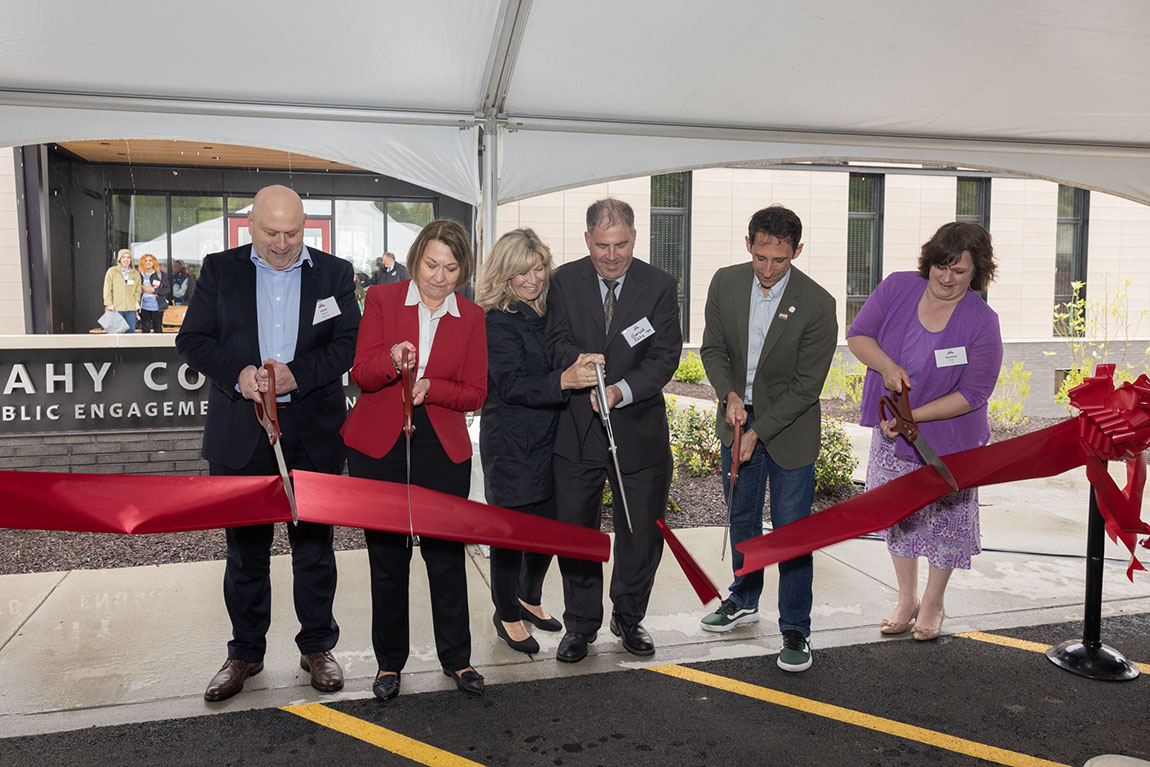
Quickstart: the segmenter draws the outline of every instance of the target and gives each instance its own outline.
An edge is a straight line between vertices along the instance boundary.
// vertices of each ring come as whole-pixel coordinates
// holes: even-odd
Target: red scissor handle
[[[737,481],[737,477],[740,463],[739,458],[741,450],[741,442],[743,435],[743,424],[737,421],[734,425],[734,432],[732,444],[730,471],[728,477],[730,487],[732,491]]]
[[[918,429],[911,412],[907,387],[903,383],[900,392],[893,392],[888,396],[881,397],[878,402],[879,417],[883,421],[893,418],[895,422],[895,430],[904,436],[908,441],[913,443],[918,435]]]
[[[276,405],[276,388],[274,368],[269,364],[264,366],[269,376],[269,382],[268,391],[260,392],[260,398],[254,402],[255,411],[258,419],[268,436],[270,444],[275,445],[281,436]]]
[[[411,349],[405,346],[401,351],[402,386],[404,405],[404,433],[409,439],[414,433],[413,417],[413,396],[412,392],[413,384],[412,380],[413,374],[411,362]]]

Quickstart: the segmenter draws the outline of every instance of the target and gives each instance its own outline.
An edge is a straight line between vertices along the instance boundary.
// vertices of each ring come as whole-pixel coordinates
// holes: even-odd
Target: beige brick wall
[[[20,252],[20,232],[17,220],[17,191],[14,156],[11,148],[0,146],[0,335],[25,333],[24,298]]]
[[[1106,194],[1092,193],[1090,200],[1087,258],[1087,294],[1089,299],[1109,299],[1124,280],[1130,281],[1126,289],[1129,302],[1130,328],[1133,334],[1143,337],[1150,336],[1150,316],[1143,318],[1142,313],[1150,312],[1150,207]]]
[[[992,179],[991,196],[991,230],[998,266],[997,278],[988,289],[988,301],[999,315],[1003,340],[1039,339],[1051,338],[1053,334],[1052,321],[1057,212],[1057,185],[1040,179]]]
[[[952,176],[921,176],[888,174],[885,178],[885,188],[883,234],[883,276],[894,272],[916,270],[921,247],[941,225],[955,220],[957,180]]]

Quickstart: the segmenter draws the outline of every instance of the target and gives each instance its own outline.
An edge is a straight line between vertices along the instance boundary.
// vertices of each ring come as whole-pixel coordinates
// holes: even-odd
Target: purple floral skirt
[[[887,543],[889,553],[894,556],[909,558],[924,556],[935,569],[970,569],[972,556],[981,552],[977,487],[953,492],[918,511],[880,534]],[[868,490],[921,468],[921,464],[898,456],[895,452],[895,440],[885,436],[877,425],[873,431],[866,481]]]

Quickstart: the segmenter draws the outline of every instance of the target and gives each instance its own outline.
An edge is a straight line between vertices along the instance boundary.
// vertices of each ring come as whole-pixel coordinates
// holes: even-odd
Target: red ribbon
[[[1150,526],[1141,520],[1141,499],[1146,478],[1144,451],[1150,444],[1150,379],[1145,374],[1116,388],[1113,384],[1114,365],[1099,365],[1094,376],[1069,392],[1071,403],[1082,412],[1079,416],[1043,430],[990,445],[945,456],[960,489],[1051,476],[1085,465],[1110,537],[1124,544],[1132,552],[1127,574],[1132,581],[1133,571],[1145,569],[1136,556],[1137,536],[1150,534]],[[926,466],[816,514],[737,545],[744,554],[744,566],[735,574],[743,575],[851,538],[886,529],[952,491],[950,487],[933,467]],[[1106,470],[1105,461],[1124,460],[1127,465],[1127,486],[1120,490]],[[1150,538],[1139,545],[1150,549]]]
[[[76,474],[0,471],[0,496],[6,500],[0,512],[0,528],[137,534],[176,532],[291,521],[291,510],[279,476],[191,476]],[[610,544],[606,533],[479,503],[413,485],[411,492],[417,535],[491,545],[603,562],[609,558]],[[409,533],[407,485],[302,471],[292,471],[300,521]]]
[[[721,599],[721,595],[713,582],[675,535],[663,519],[658,519],[657,524],[664,538],[694,590],[704,605],[713,599]]]

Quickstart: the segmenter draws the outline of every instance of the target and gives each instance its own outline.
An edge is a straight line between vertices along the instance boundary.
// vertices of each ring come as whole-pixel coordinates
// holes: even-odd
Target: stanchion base
[[[1104,681],[1129,681],[1138,678],[1140,671],[1117,651],[1105,645],[1091,647],[1078,640],[1070,640],[1047,650],[1046,654],[1051,662],[1063,669],[1087,678]]]

